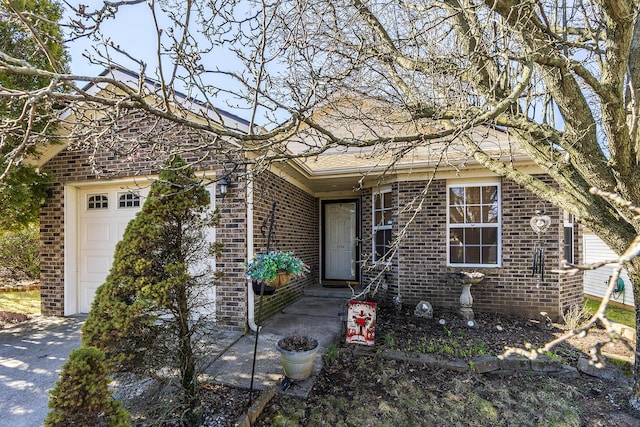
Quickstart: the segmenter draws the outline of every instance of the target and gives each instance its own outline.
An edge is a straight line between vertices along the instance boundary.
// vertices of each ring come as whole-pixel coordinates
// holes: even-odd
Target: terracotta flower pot
[[[271,286],[278,287],[287,285],[290,281],[291,280],[291,276],[290,274],[283,271],[277,273],[276,279],[270,283]]]

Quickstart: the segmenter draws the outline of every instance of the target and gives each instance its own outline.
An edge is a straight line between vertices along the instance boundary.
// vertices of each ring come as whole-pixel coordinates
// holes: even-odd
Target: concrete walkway
[[[0,329],[0,425],[15,427],[36,427],[42,425],[48,412],[48,391],[54,387],[62,367],[71,351],[80,346],[80,328],[85,316],[64,318],[38,317],[5,329]]]
[[[262,390],[274,387],[281,392],[280,382],[283,376],[280,354],[276,349],[276,344],[279,339],[289,334],[298,332],[318,338],[320,348],[311,377],[306,380],[293,383],[284,393],[301,398],[307,397],[319,372],[322,368],[322,358],[330,344],[337,342],[342,332],[343,321],[346,317],[347,299],[304,296],[287,308],[264,323],[259,334],[253,385],[255,390]],[[250,387],[256,334],[252,333],[242,337],[218,358],[205,372],[210,381],[226,385],[249,389]]]
[[[0,426],[23,427],[37,427],[42,425],[48,412],[48,393],[55,385],[62,367],[71,351],[80,346],[80,328],[86,316],[64,318],[40,317],[0,330]],[[346,314],[347,298],[335,298],[304,296],[293,304],[264,323],[258,338],[258,346],[254,379],[254,390],[262,390],[273,387],[280,391],[280,382],[283,376],[280,356],[275,347],[276,342],[282,337],[293,332],[302,332],[317,338],[321,347],[311,378],[295,383],[285,392],[290,395],[306,398],[322,365],[322,358],[328,346],[339,339]],[[244,335],[236,332],[218,331],[215,335],[215,343],[209,350],[213,361],[205,371],[205,380],[246,389],[250,388],[255,339],[255,332]]]

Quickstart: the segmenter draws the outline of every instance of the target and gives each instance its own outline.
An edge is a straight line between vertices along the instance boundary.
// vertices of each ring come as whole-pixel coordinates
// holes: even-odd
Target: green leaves
[[[196,312],[209,310],[200,298],[214,282],[214,273],[208,268],[201,269],[199,263],[206,261],[211,244],[206,239],[207,226],[213,223],[206,213],[210,206],[209,195],[190,167],[180,158],[173,158],[167,162],[157,181],[152,185],[148,197],[141,210],[127,226],[123,238],[117,245],[112,268],[104,284],[99,287],[90,312],[82,330],[82,344],[96,346],[102,350],[111,369],[152,377],[165,370],[181,373],[182,397],[180,403],[185,411],[193,416],[193,424],[197,424],[199,399],[197,393],[197,375],[193,341],[202,336],[198,329],[204,327],[204,323],[199,321]]]
[[[256,254],[251,261],[245,264],[247,271],[245,275],[255,281],[272,282],[276,277],[279,272],[286,272],[294,277],[301,276],[309,272],[309,268],[301,259],[294,256],[292,252],[272,251],[267,254]]]
[[[51,398],[49,404],[50,411],[45,420],[45,427],[51,427],[78,425],[86,425],[118,427],[130,426],[130,416],[119,401],[112,399],[112,391],[108,389],[110,381],[104,354],[95,347],[82,347],[71,352],[68,360],[63,367],[59,380],[54,388],[50,393]]]
[[[22,226],[37,219],[39,207],[46,198],[46,189],[50,181],[49,177],[21,163],[27,155],[36,155],[38,146],[46,142],[54,142],[55,107],[43,96],[17,96],[3,97],[0,101],[0,190],[0,228],[8,229]],[[61,10],[57,3],[50,0],[23,0],[8,3],[4,2],[0,3],[0,12],[3,17],[0,21],[0,51],[9,56],[26,62],[33,66],[50,71],[64,71],[69,58],[62,46],[62,32],[58,24],[62,16]],[[23,91],[40,90],[48,87],[51,83],[49,79],[25,74],[0,72],[0,88],[14,90],[18,94]],[[24,13],[11,13],[15,9]],[[33,34],[32,30],[39,32],[37,37]]]

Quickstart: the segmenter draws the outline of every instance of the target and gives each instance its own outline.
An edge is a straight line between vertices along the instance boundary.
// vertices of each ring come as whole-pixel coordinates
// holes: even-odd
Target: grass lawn
[[[20,292],[6,292],[0,293],[0,311],[7,311],[28,314],[40,314],[40,290],[30,290],[32,291]]]
[[[605,314],[608,319],[614,322],[620,323],[631,327],[635,328],[635,312],[632,310],[626,310],[609,304],[606,309]],[[587,312],[591,315],[596,312],[600,304],[600,302],[596,300],[588,298],[585,298],[585,304]]]

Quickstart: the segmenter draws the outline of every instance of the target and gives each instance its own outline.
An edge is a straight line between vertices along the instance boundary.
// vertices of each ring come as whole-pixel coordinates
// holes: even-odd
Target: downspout
[[[249,171],[247,178],[247,188],[246,197],[247,201],[246,205],[247,219],[246,224],[247,222],[247,247],[246,251],[248,261],[253,257],[253,243],[254,245],[253,236],[253,184],[252,173]],[[249,286],[250,280],[246,278],[246,284],[248,292],[248,325],[252,331],[258,331],[258,326],[255,322],[255,296],[251,286]]]

